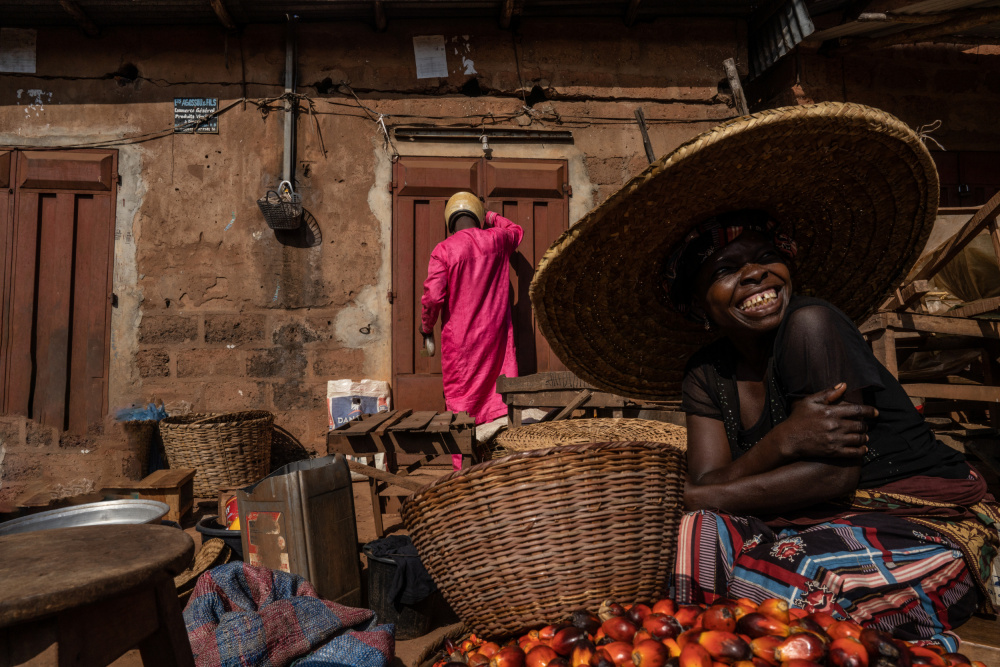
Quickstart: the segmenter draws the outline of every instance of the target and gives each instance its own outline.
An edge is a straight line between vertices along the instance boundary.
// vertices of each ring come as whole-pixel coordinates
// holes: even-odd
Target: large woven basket
[[[504,453],[513,453],[549,447],[597,442],[618,441],[640,441],[666,443],[686,450],[687,431],[685,427],[660,421],[631,418],[592,418],[536,423],[510,429],[499,434],[496,440],[497,451]]]
[[[678,446],[646,442],[610,442],[534,450],[487,462],[447,475],[405,501],[401,514],[422,561],[453,609],[471,629],[488,637],[504,636],[563,619],[576,609],[596,609],[606,598],[627,602],[656,600],[666,595],[674,560],[677,530],[682,512],[686,465],[684,452]]]
[[[224,488],[244,486],[257,481],[268,474],[274,417],[268,411],[246,411],[226,414],[195,414],[167,417],[160,422],[160,430],[169,466],[173,468],[196,468],[197,472],[194,478],[194,495],[200,497],[215,497]]]

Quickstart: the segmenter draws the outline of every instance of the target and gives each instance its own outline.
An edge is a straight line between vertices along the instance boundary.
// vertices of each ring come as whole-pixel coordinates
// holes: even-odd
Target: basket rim
[[[680,447],[671,443],[648,441],[604,441],[600,442],[572,444],[524,451],[474,465],[468,468],[451,472],[431,482],[415,492],[407,499],[407,503],[416,501],[423,495],[454,480],[490,469],[525,459],[540,458],[548,458],[554,455],[577,453],[587,451],[593,452],[620,451],[640,449],[653,450],[666,450],[686,458],[686,451]]]
[[[270,419],[274,419],[273,413],[263,410],[250,410],[226,413],[191,413],[184,415],[168,416],[159,422],[171,426],[182,426],[191,428],[216,427],[227,424],[245,423]],[[200,423],[191,423],[192,419]]]

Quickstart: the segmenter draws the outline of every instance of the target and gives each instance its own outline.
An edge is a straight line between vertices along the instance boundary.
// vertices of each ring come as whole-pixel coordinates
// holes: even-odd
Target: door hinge
[[[394,303],[394,299],[399,295],[395,294],[391,289],[387,291],[387,299],[390,304]]]
[[[387,188],[390,192],[395,190],[397,186],[397,185],[396,181],[391,181],[393,182],[387,183]]]
[[[562,187],[563,193],[568,195],[566,196],[572,197],[573,195],[572,187],[569,185],[564,183]]]
[[[112,308],[117,308],[118,306],[118,297],[116,293],[112,293],[110,296],[110,300]]]

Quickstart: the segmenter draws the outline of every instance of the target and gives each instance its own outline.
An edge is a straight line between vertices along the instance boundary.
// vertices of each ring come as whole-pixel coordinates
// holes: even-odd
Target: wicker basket
[[[614,442],[598,444],[574,445],[530,451],[491,461],[447,475],[405,501],[401,515],[423,562],[456,614],[474,631],[490,637],[506,636],[563,619],[576,609],[595,609],[609,597],[625,603],[665,597],[673,566],[677,532],[682,510],[686,465],[684,452],[677,446],[647,442]]]
[[[274,415],[266,411],[247,411],[227,414],[196,414],[168,417],[160,422],[160,430],[169,466],[173,468],[195,468],[194,493],[196,497],[216,497],[222,488],[244,486],[257,481],[268,474]]]
[[[659,421],[630,418],[595,418],[591,419],[577,419],[531,424],[507,430],[497,435],[496,446],[499,454],[503,455],[549,447],[597,442],[618,441],[639,441],[664,443],[686,450],[687,431],[685,427]]]

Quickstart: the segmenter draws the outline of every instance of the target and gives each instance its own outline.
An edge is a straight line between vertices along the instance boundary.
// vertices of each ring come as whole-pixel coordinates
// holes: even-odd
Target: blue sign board
[[[218,116],[212,114],[218,111],[218,98],[174,98],[174,124],[176,133],[209,133],[218,134]]]

